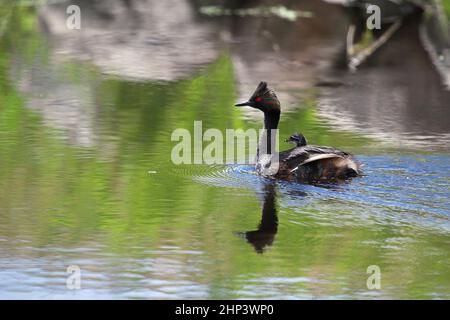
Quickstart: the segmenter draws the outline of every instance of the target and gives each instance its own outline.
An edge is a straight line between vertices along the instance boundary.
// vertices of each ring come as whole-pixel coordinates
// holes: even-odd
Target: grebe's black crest
[[[264,112],[280,112],[280,103],[275,93],[272,89],[268,87],[267,82],[261,81],[258,85],[256,89],[248,101],[241,103],[236,104],[235,106],[249,106],[260,110]]]

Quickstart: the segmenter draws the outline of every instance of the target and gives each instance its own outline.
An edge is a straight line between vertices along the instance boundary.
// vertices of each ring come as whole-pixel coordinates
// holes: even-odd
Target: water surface
[[[77,36],[57,29],[62,4],[39,7],[6,7],[8,21],[0,39],[0,298],[108,298],[281,299],[450,298],[450,209],[449,96],[414,36],[402,34],[402,46],[411,49],[411,64],[396,63],[389,46],[355,75],[335,67],[341,56],[347,18],[340,7],[316,1],[306,1],[296,9],[316,15],[291,21],[277,17],[201,16],[199,8],[186,2],[178,8],[179,19],[138,23],[142,8],[117,8],[102,16],[100,7],[86,7],[86,28]],[[265,179],[256,175],[250,165],[199,165],[175,166],[170,159],[172,131],[178,128],[192,129],[194,120],[203,120],[203,128],[259,128],[259,115],[232,107],[237,99],[247,96],[261,78],[268,80],[280,93],[284,111],[279,134],[284,137],[301,130],[311,143],[335,146],[354,153],[364,165],[364,176],[339,185],[306,185]],[[82,269],[81,291],[66,289],[67,266],[76,265]],[[367,289],[367,266],[378,265],[382,271],[381,290]],[[177,33],[170,29],[179,22],[186,26],[186,44],[177,43]],[[190,46],[184,53],[177,47],[201,44],[201,54],[193,58]],[[120,45],[124,60],[105,53]],[[338,26],[321,22],[324,14],[342,23]],[[131,18],[112,19],[121,10],[126,10]],[[95,34],[102,40],[82,44]],[[314,85],[320,83],[338,83],[334,86]]]

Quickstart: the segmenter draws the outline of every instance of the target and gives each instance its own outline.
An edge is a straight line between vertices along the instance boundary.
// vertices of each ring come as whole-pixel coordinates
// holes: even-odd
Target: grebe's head
[[[247,102],[241,103],[236,104],[235,106],[249,106],[260,110],[264,112],[280,112],[280,103],[274,91],[268,87],[266,82],[261,81],[253,94]]]
[[[292,135],[287,139],[284,141],[295,145],[298,147],[307,145],[307,141],[304,135],[300,133],[295,133],[297,134]]]

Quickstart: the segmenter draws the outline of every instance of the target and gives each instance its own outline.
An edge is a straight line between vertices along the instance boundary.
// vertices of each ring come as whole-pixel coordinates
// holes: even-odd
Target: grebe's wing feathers
[[[343,158],[342,156],[332,153],[328,154],[322,154],[314,155],[310,157],[301,163],[300,165],[302,165],[315,161],[324,159],[337,158]]]
[[[293,162],[298,163],[296,162],[301,162],[307,159],[309,156],[308,152],[306,151],[304,147],[296,147],[291,149],[283,151],[279,153],[279,161],[282,162]]]
[[[335,154],[344,157],[352,155],[348,153],[338,149],[332,147],[322,146],[311,145],[307,145],[303,147],[305,151],[311,154],[326,154],[324,153],[331,154]]]
[[[280,162],[284,162],[286,164],[291,168],[290,171],[292,172],[296,171],[299,167],[313,162],[318,161],[325,159],[338,158],[350,158],[351,154],[335,148],[324,146],[307,145],[300,147],[294,148],[280,153]]]
[[[326,154],[333,155],[336,157],[348,157],[352,155],[341,150],[330,147],[325,146],[305,145],[307,146],[298,147],[287,150],[280,153],[280,161],[285,162],[291,162],[295,160],[300,163],[306,161],[304,160],[313,159],[313,156]],[[315,158],[317,160],[321,159]],[[310,160],[309,162],[314,161]]]
[[[310,157],[299,164],[294,168],[290,170],[292,172],[296,171],[299,167],[312,162],[325,159],[336,158],[340,158],[342,159],[343,157],[333,153],[329,154],[318,154]]]

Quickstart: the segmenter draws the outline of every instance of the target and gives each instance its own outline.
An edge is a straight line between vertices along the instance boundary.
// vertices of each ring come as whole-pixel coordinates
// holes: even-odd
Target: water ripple
[[[436,228],[443,232],[450,232],[450,178],[448,164],[450,159],[449,155],[419,156],[403,155],[399,156],[389,155],[387,156],[362,156],[357,158],[365,165],[364,176],[342,184],[334,184],[312,185],[283,181],[278,181],[280,203],[281,207],[291,208],[301,211],[312,204],[322,215],[327,212],[331,213],[330,219],[335,223],[335,213],[340,210],[350,213],[346,219],[341,215],[342,223],[357,223],[361,222],[366,223],[368,219],[380,224],[413,225],[417,228]],[[266,179],[256,175],[253,166],[234,165],[210,171],[205,174],[198,173],[192,178],[198,182],[217,187],[249,189],[259,192]]]

